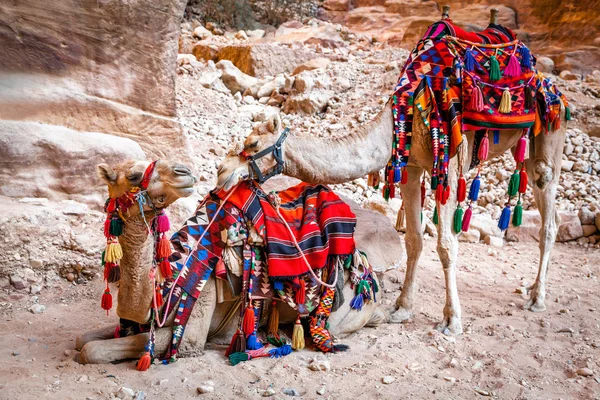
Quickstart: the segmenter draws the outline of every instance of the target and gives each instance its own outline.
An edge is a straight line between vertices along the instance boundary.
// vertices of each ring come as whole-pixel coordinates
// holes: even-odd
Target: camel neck
[[[380,113],[370,123],[360,126],[347,136],[331,139],[297,135],[291,135],[285,143],[284,156],[285,161],[284,174],[310,183],[331,184],[345,182],[365,176],[369,173],[377,171],[385,166],[391,155],[393,131],[393,124],[391,103],[388,103]]]

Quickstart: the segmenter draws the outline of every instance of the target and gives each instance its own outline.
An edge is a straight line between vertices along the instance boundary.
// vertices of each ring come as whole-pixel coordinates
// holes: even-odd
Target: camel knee
[[[554,168],[542,160],[536,160],[533,168],[534,176],[534,182],[536,187],[541,190],[545,190],[549,184],[555,180]]]

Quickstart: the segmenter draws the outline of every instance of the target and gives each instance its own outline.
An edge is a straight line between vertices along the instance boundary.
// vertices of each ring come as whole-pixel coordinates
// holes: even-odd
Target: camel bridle
[[[280,174],[283,172],[285,160],[284,161],[282,147],[289,134],[289,128],[285,128],[278,139],[275,144],[268,147],[253,155],[249,155],[244,149],[239,155],[245,158],[249,163],[249,179],[256,180],[260,185],[272,177]],[[255,161],[268,155],[272,154],[276,162],[276,165],[264,175]]]

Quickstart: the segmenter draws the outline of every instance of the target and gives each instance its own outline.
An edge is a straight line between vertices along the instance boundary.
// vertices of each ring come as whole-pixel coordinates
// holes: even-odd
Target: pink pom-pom
[[[466,211],[463,217],[462,226],[462,230],[463,232],[467,232],[469,230],[471,218],[472,216],[472,209],[470,206]]]
[[[525,153],[527,146],[527,142],[524,136],[522,136],[519,140],[517,144],[514,157],[516,162],[520,163],[524,162],[525,158]]]
[[[478,151],[478,160],[483,161],[487,160],[489,152],[489,142],[488,135],[487,132],[483,138],[482,138]]]
[[[163,212],[156,217],[157,219],[156,228],[158,233],[165,233],[169,231],[170,229],[170,222],[168,216]]]

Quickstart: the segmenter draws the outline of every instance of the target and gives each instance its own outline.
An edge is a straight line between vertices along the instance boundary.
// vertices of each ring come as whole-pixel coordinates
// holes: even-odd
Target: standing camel
[[[233,149],[219,167],[218,186],[229,190],[238,182],[256,175],[256,167],[264,174],[281,164],[283,174],[311,183],[331,184],[347,182],[378,171],[385,167],[391,155],[394,126],[391,101],[381,111],[370,123],[357,127],[353,133],[341,138],[329,139],[291,134],[282,144],[279,164],[271,152],[255,161],[255,168],[248,158],[278,144],[283,130],[279,115],[255,127],[244,143],[243,148]],[[541,214],[542,224],[540,228],[540,260],[538,274],[530,292],[530,297],[523,308],[537,312],[544,311],[548,267],[560,220],[555,205],[556,190],[559,178],[566,128],[564,122],[561,128],[552,133],[540,134],[533,139],[526,165],[536,203]],[[423,245],[421,222],[421,200],[420,179],[424,171],[430,171],[433,159],[431,137],[421,118],[415,118],[413,126],[411,151],[407,166],[408,182],[400,186],[406,212],[406,233],[407,269],[402,292],[396,303],[396,309],[389,321],[397,323],[410,319],[417,290],[416,269]],[[465,130],[457,157],[451,158],[448,169],[449,198],[445,205],[438,204],[438,239],[437,250],[444,270],[446,286],[446,298],[442,321],[436,327],[445,334],[462,334],[461,310],[456,282],[456,265],[458,249],[457,235],[452,231],[453,216],[457,206],[457,188],[460,166],[468,170],[473,152],[475,132]],[[515,147],[522,135],[522,129],[501,131],[499,143],[489,144],[489,160]],[[564,120],[565,108],[563,103],[560,118]]]

